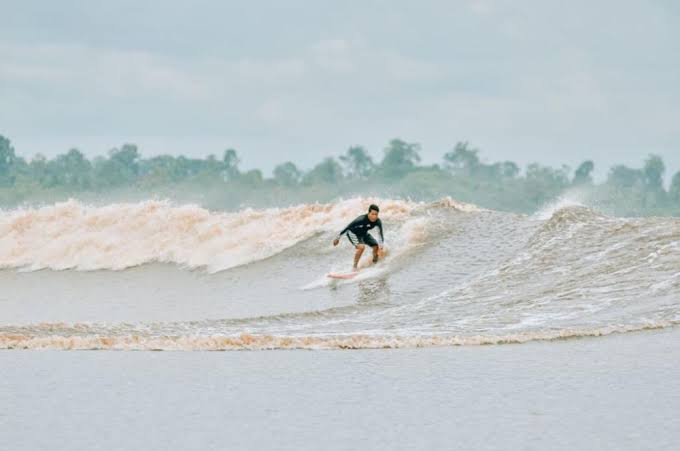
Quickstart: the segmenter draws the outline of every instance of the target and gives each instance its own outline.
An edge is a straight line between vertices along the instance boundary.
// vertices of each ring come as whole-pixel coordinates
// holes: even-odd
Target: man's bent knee
[[[365,245],[363,244],[358,244],[356,247],[357,250],[361,250],[363,251],[365,247]]]

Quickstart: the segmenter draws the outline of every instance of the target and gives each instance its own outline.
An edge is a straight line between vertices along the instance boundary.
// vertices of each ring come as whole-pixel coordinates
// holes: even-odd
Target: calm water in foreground
[[[120,449],[281,449],[285,450],[406,449],[619,449],[677,449],[680,437],[680,330],[674,328],[604,337],[505,345],[412,349],[334,351],[178,352],[0,351],[0,426],[1,448],[11,450],[69,449],[73,450]]]

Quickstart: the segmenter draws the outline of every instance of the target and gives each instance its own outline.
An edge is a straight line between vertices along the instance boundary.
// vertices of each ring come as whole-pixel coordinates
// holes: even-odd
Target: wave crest
[[[39,335],[34,336],[23,334],[0,334],[0,349],[48,349],[71,350],[135,350],[200,351],[259,350],[305,349],[315,350],[324,349],[379,349],[460,346],[519,344],[534,341],[551,341],[565,339],[606,336],[611,334],[660,329],[676,325],[678,321],[664,321],[653,323],[630,325],[612,325],[596,328],[571,328],[497,335],[439,335],[423,336],[375,335],[359,334],[336,336],[286,336],[241,334],[232,336],[217,335],[207,336],[168,336],[148,337],[140,335],[107,336],[93,335],[60,336],[56,335],[43,336]]]
[[[120,270],[153,262],[170,263],[189,268],[205,268],[209,272],[216,272],[268,258],[320,233],[338,231],[349,221],[364,211],[369,203],[380,203],[381,217],[389,221],[403,221],[424,204],[401,200],[352,198],[331,204],[305,204],[286,208],[246,209],[231,213],[212,212],[195,205],[176,206],[166,201],[151,201],[115,204],[99,207],[88,206],[74,200],[41,208],[0,212],[0,268],[21,268],[25,270]],[[473,207],[468,204],[458,204],[449,199],[447,206],[473,212]]]

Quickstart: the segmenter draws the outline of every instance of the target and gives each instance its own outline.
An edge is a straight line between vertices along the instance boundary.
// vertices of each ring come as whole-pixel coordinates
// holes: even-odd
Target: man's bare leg
[[[365,244],[360,244],[356,246],[356,250],[355,254],[354,261],[353,269],[356,270],[358,269],[358,264],[363,253],[365,248]]]
[[[379,246],[375,245],[377,246],[373,246],[373,262],[374,264],[378,262],[379,258]]]

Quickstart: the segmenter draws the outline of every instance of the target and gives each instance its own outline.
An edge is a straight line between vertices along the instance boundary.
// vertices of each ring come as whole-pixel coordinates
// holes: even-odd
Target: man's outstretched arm
[[[361,220],[363,216],[360,216],[351,222],[339,233],[338,234],[333,241],[333,245],[337,245],[341,236],[343,235],[354,226],[358,224]]]

